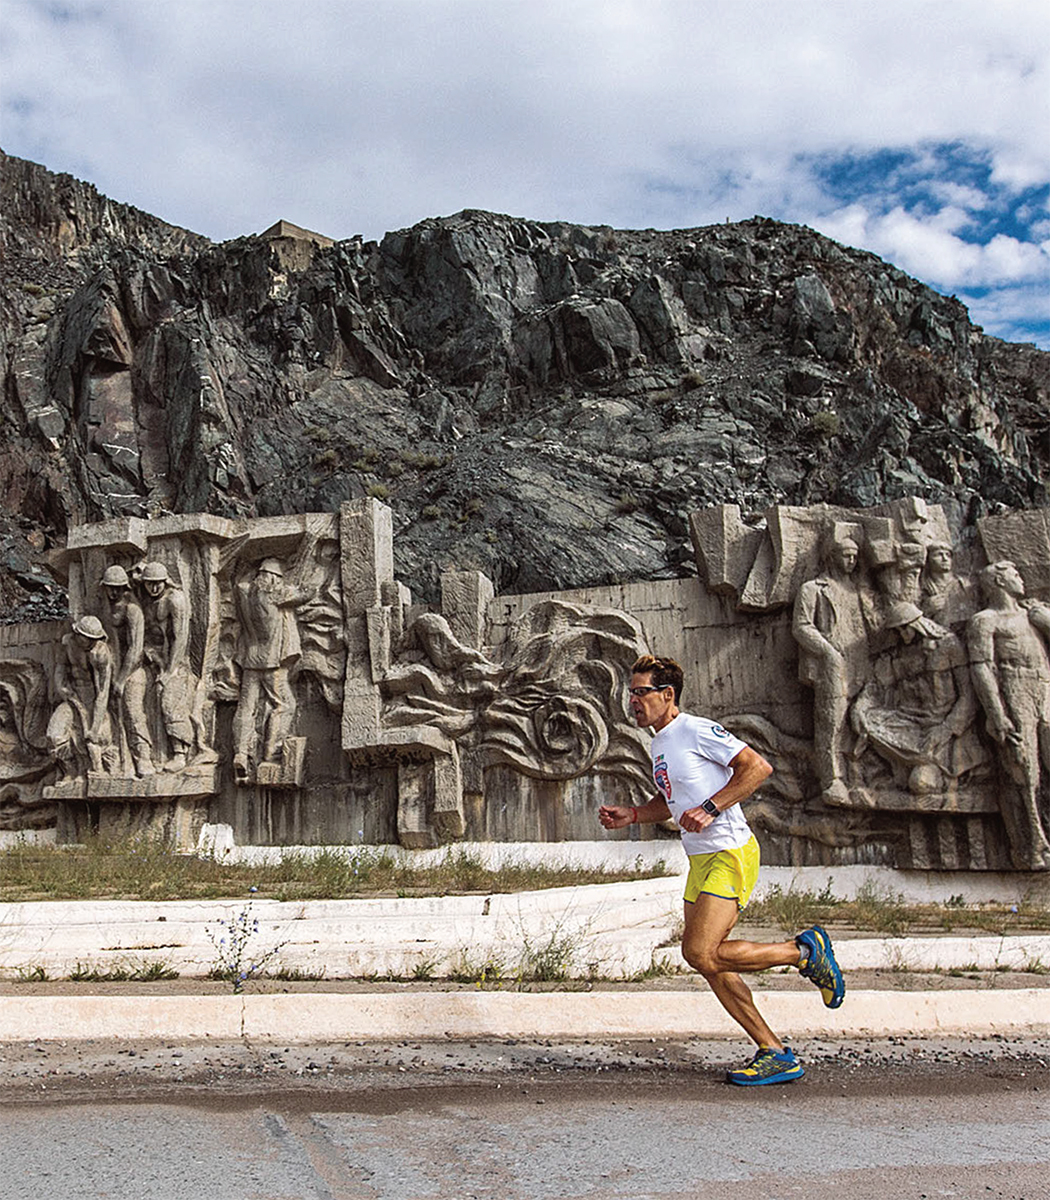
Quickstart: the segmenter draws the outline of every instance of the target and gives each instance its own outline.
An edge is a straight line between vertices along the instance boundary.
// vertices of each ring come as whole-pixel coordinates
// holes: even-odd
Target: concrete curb
[[[177,997],[99,996],[0,997],[0,1042],[61,1041],[92,1039],[168,1039],[188,1042],[245,1038],[262,1042],[381,1041],[442,1038],[565,1038],[738,1037],[740,1032],[711,994],[696,992],[565,993],[458,992],[417,994],[266,994]],[[1050,1006],[1046,989],[922,992],[851,991],[843,1008],[833,1011],[821,1007],[811,994],[766,993],[761,996],[762,1011],[772,1026],[796,1038],[913,1035],[1050,1034]]]

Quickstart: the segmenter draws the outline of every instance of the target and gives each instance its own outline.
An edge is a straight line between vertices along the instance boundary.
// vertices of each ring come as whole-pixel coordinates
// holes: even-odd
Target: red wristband
[[[638,810],[636,806],[632,806],[632,824],[638,823]]]

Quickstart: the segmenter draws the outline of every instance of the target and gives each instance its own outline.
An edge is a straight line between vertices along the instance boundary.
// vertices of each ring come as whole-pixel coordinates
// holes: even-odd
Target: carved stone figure
[[[957,637],[925,616],[915,604],[903,600],[891,605],[884,628],[895,633],[899,641],[874,659],[873,676],[863,688],[851,710],[851,724],[862,740],[853,752],[859,756],[867,742],[900,772],[901,782],[915,796],[934,795],[945,792],[951,784],[989,758],[973,727],[977,709],[964,648]]]
[[[925,614],[944,627],[956,631],[960,630],[973,613],[974,607],[971,589],[954,571],[954,553],[950,544],[938,541],[927,546],[925,564],[921,584],[921,595],[920,604]]]
[[[105,630],[97,617],[88,615],[74,619],[71,630],[62,637],[62,656],[56,668],[55,691],[60,700],[49,721],[46,734],[48,746],[65,774],[73,776],[112,774],[117,765],[117,749],[113,741],[109,707],[113,676],[113,658]]]
[[[116,735],[126,737],[135,772],[140,778],[154,774],[152,747],[146,703],[148,677],[144,657],[145,620],[140,603],[132,591],[130,578],[124,568],[114,564],[107,568],[101,580],[104,593],[103,618],[114,660],[114,674],[111,697]]]
[[[857,539],[829,529],[823,547],[824,573],[801,585],[794,605],[792,631],[799,646],[799,680],[813,686],[814,760],[825,803],[841,805],[849,803],[844,747],[848,736],[847,714],[851,702],[865,682],[868,664],[865,620],[860,595],[853,578],[858,563],[859,547]]]
[[[311,598],[311,593],[285,583],[282,565],[276,558],[264,558],[258,565],[251,581],[240,581],[235,588],[237,614],[240,622],[240,635],[234,658],[240,669],[240,690],[233,721],[234,774],[239,783],[250,781],[250,763],[275,762],[294,724],[296,709],[294,679],[302,654],[295,609]]]
[[[145,660],[151,674],[154,700],[158,708],[171,755],[163,764],[164,771],[177,772],[186,767],[200,731],[195,722],[196,697],[199,681],[192,671],[189,660],[190,611],[186,594],[171,578],[163,562],[146,562],[141,570],[141,581],[144,592]]]
[[[1047,655],[1047,641],[1050,637],[1050,607],[1024,601],[1025,585],[1014,563],[1004,560],[988,565],[979,576],[988,606],[972,616],[968,626],[968,644],[974,685],[985,715],[988,732],[1002,749],[1000,762],[1011,783],[1000,790],[1000,803],[1014,865],[1022,869],[1050,868],[1050,848],[1039,812],[1043,772],[1050,769],[1050,662]]]

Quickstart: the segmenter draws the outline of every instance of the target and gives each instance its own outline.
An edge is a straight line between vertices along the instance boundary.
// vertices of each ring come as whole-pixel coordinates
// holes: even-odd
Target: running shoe
[[[742,1086],[759,1086],[768,1084],[785,1083],[801,1078],[805,1073],[790,1047],[779,1052],[767,1046],[759,1049],[747,1065],[741,1069],[728,1071],[726,1076],[727,1082]]]
[[[811,980],[820,990],[825,1006],[834,1009],[841,1005],[845,992],[843,977],[834,955],[830,937],[822,927],[814,926],[798,934],[794,940],[799,949],[805,948],[808,956],[799,969],[802,976]]]

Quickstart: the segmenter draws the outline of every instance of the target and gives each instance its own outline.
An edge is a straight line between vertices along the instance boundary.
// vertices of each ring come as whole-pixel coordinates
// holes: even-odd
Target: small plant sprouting
[[[286,943],[282,942],[260,954],[251,954],[251,944],[259,933],[259,922],[252,912],[252,904],[250,900],[239,912],[223,922],[222,928],[225,932],[217,938],[210,928],[205,930],[217,953],[217,959],[209,974],[209,978],[230,982],[236,995],[243,992],[246,982],[261,972],[276,956]],[[252,894],[258,889],[251,887]]]

